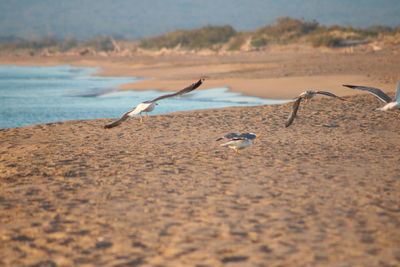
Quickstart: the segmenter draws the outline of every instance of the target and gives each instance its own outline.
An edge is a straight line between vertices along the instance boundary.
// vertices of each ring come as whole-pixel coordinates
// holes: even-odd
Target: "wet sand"
[[[8,57],[0,57],[0,64],[33,65],[53,65],[68,64],[78,66],[102,68],[97,75],[117,77],[136,77],[144,79],[143,81],[125,84],[120,86],[120,90],[149,90],[176,91],[192,83],[202,77],[206,77],[207,81],[199,90],[220,87],[226,87],[235,92],[240,92],[246,95],[278,99],[291,99],[304,90],[327,90],[340,95],[353,95],[359,93],[340,86],[346,83],[368,85],[384,89],[386,91],[394,90],[394,85],[400,78],[400,58],[396,53],[388,51],[348,54],[333,52],[329,53],[318,50],[290,51],[249,52],[227,55],[212,55],[208,56],[192,54],[184,54],[152,56],[139,54],[131,57],[108,56],[110,57],[93,56]]]
[[[376,112],[381,103],[371,95],[346,96],[347,101],[324,98],[317,98],[300,107],[299,116],[289,128],[284,127],[285,120],[291,109],[291,104],[181,112],[151,116],[141,125],[136,118],[128,120],[119,127],[108,130],[102,128],[110,119],[59,122],[0,131],[0,265],[9,266],[372,266],[396,266],[400,264],[400,153],[400,112]],[[262,134],[252,146],[237,155],[214,140],[231,131]],[[381,83],[393,94],[391,78],[377,71],[375,76],[365,77]],[[336,71],[328,75],[343,75]]]

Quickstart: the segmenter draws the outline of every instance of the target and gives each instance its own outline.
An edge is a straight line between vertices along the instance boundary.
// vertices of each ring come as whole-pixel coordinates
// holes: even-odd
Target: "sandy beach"
[[[199,90],[220,87],[227,87],[232,91],[259,97],[279,99],[292,99],[304,90],[327,90],[340,95],[353,95],[359,93],[340,86],[344,84],[371,84],[386,91],[394,90],[394,86],[399,79],[400,69],[398,51],[387,51],[349,54],[316,50],[287,48],[287,50],[274,50],[266,52],[244,52],[236,54],[209,55],[193,54],[137,55],[129,57],[108,56],[110,57],[91,56],[5,57],[0,57],[0,64],[25,65],[53,65],[68,64],[76,66],[95,67],[101,68],[97,75],[117,77],[134,77],[143,78],[143,81],[123,85],[118,89],[125,90],[150,90],[175,91],[182,88],[195,81],[200,77],[206,77],[207,81]]]
[[[141,82],[124,85],[121,90],[140,89],[176,90],[204,75],[207,79],[202,89],[224,86],[247,95],[281,99],[292,98],[305,89],[328,90],[345,97],[347,101],[318,97],[300,107],[298,117],[288,129],[283,126],[291,108],[291,104],[213,109],[172,113],[148,117],[143,124],[133,118],[110,130],[102,129],[113,118],[61,122],[0,130],[0,265],[10,266],[400,266],[400,122],[400,113],[375,111],[382,103],[373,96],[341,87],[343,83],[363,84],[381,88],[392,96],[400,71],[399,57],[389,52],[358,54],[306,52],[247,53],[236,55],[139,55],[133,58],[58,57],[0,58],[0,64],[39,65],[70,64],[80,66],[95,66],[103,68],[101,75],[152,78]],[[220,145],[215,139],[230,132],[252,132],[262,135],[252,146],[238,154]]]

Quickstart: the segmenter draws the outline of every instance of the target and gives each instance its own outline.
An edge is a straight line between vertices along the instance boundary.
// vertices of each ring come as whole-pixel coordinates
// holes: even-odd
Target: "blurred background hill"
[[[376,25],[395,27],[399,26],[400,2],[399,0],[303,0],[161,0],[144,1],[140,0],[35,0],[13,0],[8,1],[2,0],[0,4],[0,40],[11,39],[37,40],[42,38],[51,36],[55,38],[74,38],[78,40],[85,40],[99,36],[111,36],[115,39],[127,39],[131,40],[140,39],[177,30],[189,30],[209,25],[229,25],[238,31],[249,31],[274,22],[279,17],[291,17],[310,21],[315,20],[324,25],[336,25],[359,27],[368,27]]]

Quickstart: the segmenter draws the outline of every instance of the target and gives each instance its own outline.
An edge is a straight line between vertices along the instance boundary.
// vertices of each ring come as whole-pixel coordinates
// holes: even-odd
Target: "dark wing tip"
[[[232,139],[232,138],[240,136],[240,135],[234,132],[227,134],[224,136],[217,139],[215,140],[218,141],[225,139]]]
[[[118,126],[113,123],[109,124],[104,125],[104,129],[109,129],[115,127],[116,126]]]
[[[343,84],[342,86],[352,88],[354,88],[359,87],[354,85],[349,85]]]
[[[121,123],[129,118],[129,117],[128,113],[131,111],[128,111],[128,112],[124,114],[121,118],[111,123],[105,125],[104,127],[105,129],[109,129],[117,126],[121,124]]]
[[[294,114],[294,111],[292,111],[287,120],[285,124],[285,126],[286,128],[290,126],[293,122],[295,117],[296,117],[296,114]]]
[[[290,113],[285,125],[285,127],[286,127],[290,126],[293,122],[295,118],[297,115],[298,110],[301,102],[303,98],[302,97],[298,97],[294,102],[293,104],[291,113]]]
[[[197,82],[193,84],[193,89],[192,90],[196,89],[204,82],[205,78],[200,78]]]
[[[294,119],[295,118],[290,118],[286,121],[285,125],[286,129],[288,127],[293,123]]]

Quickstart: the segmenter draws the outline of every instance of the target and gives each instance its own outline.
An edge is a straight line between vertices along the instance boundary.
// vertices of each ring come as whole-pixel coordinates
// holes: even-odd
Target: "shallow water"
[[[136,78],[119,78],[91,76],[100,69],[76,67],[66,65],[51,67],[45,67],[31,66],[27,67],[4,65],[0,67],[0,128],[19,127],[41,123],[79,119],[116,118],[139,103],[154,98],[166,93],[158,91],[116,91],[118,86],[129,82],[140,81]],[[152,115],[178,111],[235,106],[248,106],[283,103],[287,100],[274,100],[245,96],[239,93],[228,92],[228,88],[213,88],[215,89],[199,90],[180,97],[161,100]]]

